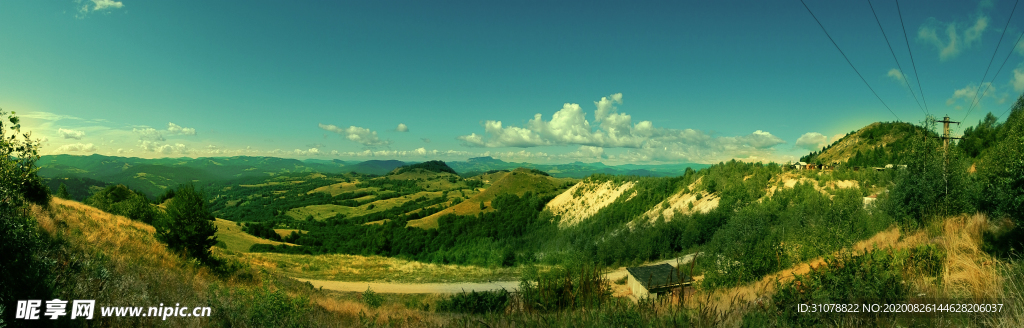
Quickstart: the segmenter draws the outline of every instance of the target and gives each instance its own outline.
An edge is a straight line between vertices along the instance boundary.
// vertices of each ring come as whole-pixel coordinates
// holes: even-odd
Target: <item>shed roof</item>
[[[688,276],[677,272],[675,268],[666,263],[650,266],[630,267],[626,270],[644,287],[648,289],[655,287],[681,283],[692,280]]]

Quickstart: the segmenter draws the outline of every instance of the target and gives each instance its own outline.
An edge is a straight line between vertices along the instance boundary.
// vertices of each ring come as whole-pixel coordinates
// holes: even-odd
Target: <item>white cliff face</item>
[[[646,212],[645,216],[651,221],[657,220],[659,216],[668,221],[672,220],[676,215],[685,215],[693,213],[706,213],[718,207],[720,199],[716,194],[709,194],[704,191],[695,191],[696,187],[700,184],[702,177],[697,180],[685,189],[671,196],[665,201]]]
[[[583,181],[570,188],[550,201],[544,208],[561,218],[559,227],[563,228],[575,225],[589,218],[616,200],[625,192],[634,186],[635,182],[626,182],[619,184],[609,181],[603,183],[587,181]]]

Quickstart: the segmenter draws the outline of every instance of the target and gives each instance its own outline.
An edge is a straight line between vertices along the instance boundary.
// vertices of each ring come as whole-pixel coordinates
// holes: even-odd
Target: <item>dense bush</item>
[[[110,213],[123,216],[149,224],[153,224],[159,215],[158,210],[154,207],[143,193],[129,189],[126,185],[110,185],[86,199],[85,203],[89,205]]]
[[[942,268],[943,252],[935,246],[929,245],[905,250],[876,250],[858,255],[842,251],[838,256],[826,258],[823,266],[811,270],[807,275],[796,275],[792,281],[780,284],[772,298],[772,306],[769,312],[774,313],[781,326],[794,325],[800,326],[821,325],[824,316],[798,312],[798,304],[897,304],[906,302],[911,287],[905,281],[912,274],[920,274],[933,277],[940,275]]]
[[[883,199],[881,205],[882,209],[904,227],[913,229],[936,217],[953,215],[961,213],[972,213],[976,208],[978,191],[973,176],[968,173],[970,162],[956,146],[944,151],[941,141],[925,134],[916,134],[909,139],[911,155],[906,163],[906,170],[898,170],[895,180],[895,184]],[[934,121],[929,121],[926,125],[934,127]]]
[[[480,292],[474,291],[460,293],[452,295],[440,300],[436,304],[436,309],[440,312],[453,312],[479,314],[494,312],[503,312],[509,303],[510,293],[506,290],[502,289],[494,291],[484,291]]]
[[[278,241],[282,241],[282,239],[278,233],[274,229],[274,222],[266,222],[264,223],[249,223],[244,226],[242,230],[247,233],[254,236],[271,240]]]

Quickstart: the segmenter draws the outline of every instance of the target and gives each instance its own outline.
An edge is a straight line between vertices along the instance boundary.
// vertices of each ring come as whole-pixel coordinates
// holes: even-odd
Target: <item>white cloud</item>
[[[318,126],[322,129],[343,135],[347,139],[362,144],[367,147],[386,146],[392,142],[385,140],[380,140],[376,131],[372,131],[368,129],[360,127],[352,126],[343,129],[334,125],[326,125],[322,123]]]
[[[595,159],[608,158],[605,154],[604,148],[600,147],[588,146],[580,146],[578,150],[574,152],[567,153],[566,157],[572,158],[589,159]]]
[[[60,154],[60,153],[83,152],[95,152],[97,148],[91,143],[86,144],[78,143],[73,144],[69,144],[63,145],[54,150],[54,153]]]
[[[72,139],[81,140],[85,135],[84,131],[59,128],[57,133],[61,137],[65,139]]]
[[[729,137],[712,136],[692,129],[681,130],[657,128],[649,121],[641,121],[634,124],[631,115],[617,112],[614,104],[622,104],[622,94],[615,94],[595,102],[595,116],[601,119],[593,124],[586,119],[585,113],[578,104],[568,103],[552,115],[551,121],[544,121],[542,114],[536,114],[524,127],[506,126],[500,121],[486,121],[484,125],[485,135],[473,133],[457,137],[465,147],[529,147],[559,145],[571,145],[595,147],[589,150],[612,148],[637,149],[628,155],[647,161],[661,158],[668,159],[668,154],[674,154],[671,161],[682,159],[698,161],[721,158],[727,158],[733,154],[771,153],[774,146],[786,142],[768,132],[759,130],[745,136]],[[584,155],[586,153],[578,151],[572,154]]]
[[[795,146],[801,148],[812,151],[816,151],[827,145],[827,137],[821,133],[815,132],[808,132],[803,135],[796,140]]]
[[[597,109],[595,113],[595,121],[599,122],[615,111],[614,104],[622,104],[622,93],[617,93],[607,97],[602,97],[600,101],[595,102]]]
[[[83,120],[77,117],[66,115],[57,114],[46,112],[36,111],[32,112],[23,113],[19,112],[18,116],[21,118],[30,118],[51,121],[55,121],[64,119],[75,120]]]
[[[196,130],[193,128],[186,128],[169,122],[167,131],[171,134],[190,135],[196,135]]]
[[[1013,86],[1015,92],[1020,93],[1024,92],[1024,68],[1018,68],[1013,71],[1014,76],[1011,82]]]
[[[139,140],[158,141],[166,141],[165,139],[159,131],[153,128],[133,128],[133,132],[139,135]]]
[[[897,69],[895,68],[891,68],[893,69],[890,69],[887,75],[887,76],[892,78],[898,82],[902,83],[905,81],[905,77],[903,73]]]
[[[939,21],[933,18],[929,18],[926,22],[919,27],[918,34],[918,40],[933,45],[939,52],[939,58],[944,61],[955,57],[961,53],[964,49],[972,47],[976,43],[980,41],[983,34],[987,29],[989,21],[988,17],[979,13],[972,23],[961,23],[957,22],[945,23]],[[944,33],[939,31],[944,29]],[[957,31],[962,29],[962,32]]]
[[[408,128],[405,124],[401,123],[399,123],[396,129],[396,131],[401,132],[408,132]]]
[[[95,11],[107,9],[119,8],[123,8],[123,3],[118,1],[106,0],[91,0],[95,5],[92,10]]]
[[[463,145],[469,147],[483,147],[486,145],[483,141],[483,137],[472,132],[470,135],[461,136],[457,137],[457,140],[461,140]]]
[[[1008,96],[1005,91],[1001,93],[989,82],[985,82],[980,86],[972,84],[968,85],[963,88],[955,90],[952,96],[946,100],[946,105],[950,106],[954,104],[959,100],[962,100],[964,105],[969,107],[975,102],[980,103],[982,99],[987,98],[993,99],[998,103],[1003,103]],[[979,96],[979,92],[983,92],[985,93]],[[1015,83],[1013,87],[1017,87]]]
[[[91,11],[95,12],[96,11],[106,10],[119,9],[124,7],[123,3],[119,1],[107,0],[88,0],[92,3],[92,7],[87,3],[85,3],[81,0],[75,0],[75,2],[79,4],[77,18],[83,18]]]
[[[776,146],[777,145],[785,143],[783,140],[775,136],[768,132],[760,130],[758,130],[747,136],[740,137],[742,142],[747,145],[749,145],[757,149],[764,149]]]
[[[185,145],[180,143],[172,144],[163,144],[156,142],[145,140],[139,142],[140,148],[145,151],[158,153],[166,155],[173,154],[188,154],[192,153],[192,149],[189,148]]]

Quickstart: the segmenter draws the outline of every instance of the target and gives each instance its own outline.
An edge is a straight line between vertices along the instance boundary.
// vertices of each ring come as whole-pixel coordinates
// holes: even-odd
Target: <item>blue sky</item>
[[[809,7],[893,113],[886,109],[856,75],[799,1],[669,1],[661,2],[475,1],[231,2],[185,1],[13,1],[0,1],[0,109],[18,112],[35,138],[43,140],[43,154],[98,154],[143,157],[265,156],[337,159],[461,160],[477,156],[541,163],[590,162],[652,164],[688,162],[709,163],[732,159],[786,162],[833,141],[837,136],[876,121],[922,122],[925,112],[906,88],[867,2],[807,1]],[[990,111],[999,116],[1024,90],[1024,46],[1013,48],[1024,27],[1024,4],[1011,19],[985,83],[990,81],[1005,57],[1008,61],[973,111],[967,112],[999,40],[1015,2],[903,1],[900,8],[929,113],[973,124]],[[921,99],[894,1],[878,0],[871,2],[917,97]]]

